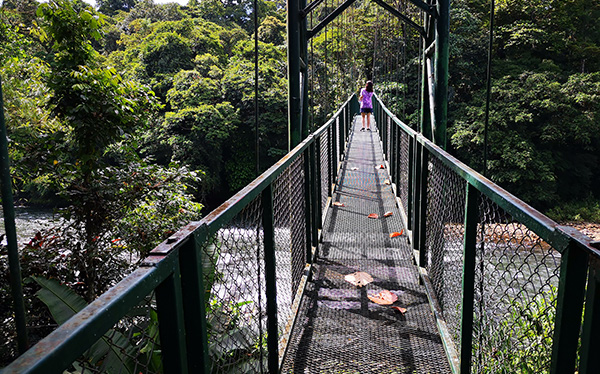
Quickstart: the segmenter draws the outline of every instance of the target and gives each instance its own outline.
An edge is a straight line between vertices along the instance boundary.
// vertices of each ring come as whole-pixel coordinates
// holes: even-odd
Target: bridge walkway
[[[388,178],[388,170],[379,168],[384,162],[377,131],[361,131],[361,118],[357,117],[350,135],[347,156],[342,165],[332,201],[345,204],[331,209],[323,225],[323,236],[312,278],[308,283],[283,365],[283,373],[447,373],[451,372],[424,287],[419,284],[418,268],[414,265],[412,251],[405,234],[391,238],[390,233],[403,231],[402,221],[391,186],[385,182]],[[345,280],[345,276],[359,271],[371,274],[373,282],[363,287],[357,287]],[[387,289],[399,299],[391,305],[378,305],[367,298]],[[407,308],[404,314],[390,306]],[[375,212],[380,218],[374,219],[366,217]],[[392,216],[384,217],[385,212],[391,212]]]

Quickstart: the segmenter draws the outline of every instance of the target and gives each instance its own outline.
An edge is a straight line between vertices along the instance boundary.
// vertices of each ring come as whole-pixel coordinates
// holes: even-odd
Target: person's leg
[[[365,129],[365,115],[367,115],[367,113],[363,112],[361,112],[362,120],[362,126],[361,131]]]
[[[367,125],[366,125],[368,130],[370,130],[370,121],[371,113],[366,113],[367,117]]]

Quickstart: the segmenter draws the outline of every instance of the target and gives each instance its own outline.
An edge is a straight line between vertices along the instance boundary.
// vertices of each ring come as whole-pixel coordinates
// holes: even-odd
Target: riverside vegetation
[[[152,0],[97,0],[98,11],[79,0],[4,0],[0,6],[0,65],[15,195],[20,204],[56,207],[63,218],[56,226],[39,232],[20,252],[24,276],[33,279],[53,278],[82,297],[82,304],[91,301],[127,274],[148,251],[188,221],[200,219],[202,211],[212,209],[256,177],[253,74],[254,70],[253,1],[190,0],[187,6],[154,4]],[[600,3],[593,0],[538,0],[527,2],[499,0],[497,4],[492,90],[489,162],[489,178],[557,220],[600,221],[600,81]],[[333,107],[371,78],[383,100],[413,126],[418,120],[418,36],[409,29],[404,33],[368,0],[358,1],[344,13],[344,23],[334,23],[314,38],[311,48],[312,88],[311,126],[321,124]],[[459,0],[452,2],[451,23],[449,150],[478,170],[482,168],[485,71],[489,17],[487,4],[471,0]],[[284,1],[259,0],[259,66],[260,86],[258,131],[260,170],[264,170],[287,152],[287,93]],[[0,253],[0,367],[16,356],[5,251]],[[30,281],[24,285],[31,341],[39,340],[57,325],[36,294],[43,281]],[[407,62],[383,69],[381,61],[394,61],[403,47]],[[406,8],[404,13],[419,23],[422,18],[416,8]]]

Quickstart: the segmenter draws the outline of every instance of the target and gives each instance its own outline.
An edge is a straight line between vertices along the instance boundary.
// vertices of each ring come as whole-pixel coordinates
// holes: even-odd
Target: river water
[[[45,209],[22,207],[17,207],[15,210],[15,221],[17,232],[18,247],[21,248],[30,241],[30,240],[38,231],[53,227],[60,218],[52,209]],[[4,220],[3,213],[0,217],[0,234],[3,236],[2,243],[6,244]]]

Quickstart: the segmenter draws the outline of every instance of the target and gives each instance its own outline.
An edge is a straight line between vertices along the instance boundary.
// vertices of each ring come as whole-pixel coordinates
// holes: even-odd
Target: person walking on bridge
[[[371,132],[370,125],[370,115],[373,111],[372,99],[373,93],[373,84],[371,80],[367,81],[367,82],[365,87],[361,89],[360,96],[359,98],[361,111],[362,121],[362,127],[360,131],[365,131],[365,116],[366,118],[366,130]]]

